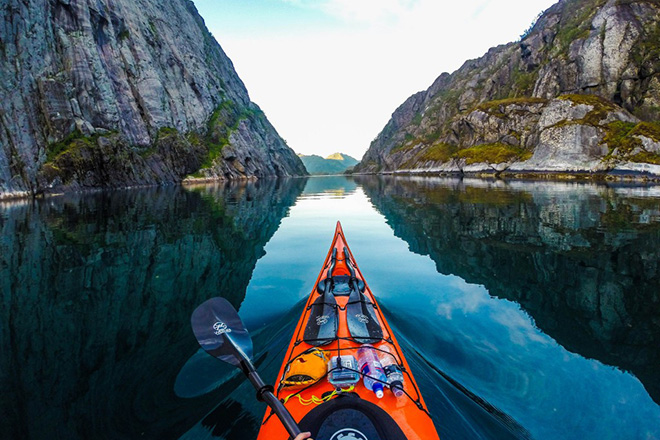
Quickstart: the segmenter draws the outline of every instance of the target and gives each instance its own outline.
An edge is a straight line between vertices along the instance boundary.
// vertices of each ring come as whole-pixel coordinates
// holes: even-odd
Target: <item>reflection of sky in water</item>
[[[360,256],[359,249],[382,241],[379,237],[386,234],[393,239],[393,234],[384,222],[384,218],[374,210],[361,189],[345,191],[340,188],[314,194],[303,194],[290,210],[289,216],[283,219],[277,232],[265,247],[266,255],[258,261],[244,301],[239,310],[248,328],[257,328],[269,322],[269,317],[281,315],[296,302],[307,297],[317,276],[330,245],[336,222],[341,221],[352,250]],[[370,252],[362,252],[366,256]]]
[[[369,285],[388,311],[398,313],[389,321],[398,323],[397,327],[425,358],[445,373],[491,404],[508,414],[529,430],[533,438],[644,439],[660,439],[660,410],[634,376],[569,352],[535,327],[531,319],[516,303],[491,297],[483,286],[468,284],[459,277],[438,274],[434,262],[428,257],[411,253],[406,243],[395,236],[382,215],[374,209],[361,189],[332,188],[323,192],[307,192],[300,197],[266,248],[266,255],[259,260],[240,311],[249,329],[256,329],[288,311],[296,303],[308,295],[328,249],[336,220],[341,221],[350,246]],[[433,413],[434,390],[422,389]],[[314,184],[322,188],[321,181],[315,180]],[[442,435],[442,421],[438,427]]]
[[[387,300],[387,308],[404,312],[408,316],[423,316],[423,328],[434,335],[431,344],[421,349],[443,371],[489,402],[513,417],[529,430],[535,438],[573,438],[572,433],[580,432],[588,438],[647,438],[641,432],[658,432],[657,425],[650,421],[659,419],[660,411],[634,377],[567,351],[535,328],[530,318],[513,302],[491,298],[482,286],[471,286],[452,276],[435,276],[435,294],[409,297],[404,300],[393,298]],[[416,283],[411,279],[413,290]]]

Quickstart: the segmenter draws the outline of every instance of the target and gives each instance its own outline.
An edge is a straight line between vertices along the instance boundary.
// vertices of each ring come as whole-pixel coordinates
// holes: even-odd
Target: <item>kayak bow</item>
[[[330,249],[298,323],[278,376],[275,395],[282,402],[303,431],[310,431],[315,440],[355,439],[360,440],[440,440],[408,364],[370,289],[367,285],[349,249],[341,226],[338,222]],[[360,373],[356,366],[348,364],[342,369],[340,364],[330,362],[319,381],[302,381],[300,386],[291,386],[291,373],[313,355],[318,355],[320,350],[330,359],[336,356],[359,358],[358,350],[368,344],[375,348],[361,350],[375,352],[384,364],[394,364],[403,374],[403,393],[397,385],[401,382],[392,382],[392,389],[388,388],[384,376],[370,375],[367,369]],[[278,418],[267,409],[257,440],[271,440],[288,439],[289,435]],[[359,383],[334,385],[326,379],[338,371],[359,377]],[[380,399],[374,391],[382,385],[386,387]],[[364,375],[373,385],[373,390],[365,386]]]

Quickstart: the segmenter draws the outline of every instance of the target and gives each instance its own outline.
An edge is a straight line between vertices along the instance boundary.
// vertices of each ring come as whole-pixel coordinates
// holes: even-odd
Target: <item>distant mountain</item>
[[[343,174],[347,169],[356,165],[359,161],[352,157],[341,153],[334,153],[325,158],[317,155],[299,155],[309,174],[316,175]]]
[[[481,58],[468,61],[454,73],[440,75],[428,90],[413,95],[398,108],[355,168],[356,173],[437,173],[514,176],[532,173],[542,176],[560,173],[579,173],[603,177],[625,174],[660,176],[660,2],[647,0],[561,0],[542,14],[519,41],[492,48]]]

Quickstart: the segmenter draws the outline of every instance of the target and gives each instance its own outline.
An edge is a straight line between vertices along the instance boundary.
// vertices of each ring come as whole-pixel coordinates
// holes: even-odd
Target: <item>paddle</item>
[[[361,344],[372,344],[382,340],[383,336],[382,329],[376,317],[373,303],[366,298],[362,292],[364,285],[361,287],[356,277],[355,270],[349,256],[348,249],[344,246],[344,252],[345,258],[351,277],[352,289],[346,307],[346,317],[350,335],[353,340]]]
[[[209,299],[197,307],[190,318],[193,332],[202,348],[214,357],[231,364],[241,369],[257,391],[257,399],[266,402],[278,417],[292,438],[296,437],[301,431],[289,412],[273,393],[273,387],[264,383],[258,374],[251,361],[252,353],[252,341],[237,312],[226,299],[217,297]]]

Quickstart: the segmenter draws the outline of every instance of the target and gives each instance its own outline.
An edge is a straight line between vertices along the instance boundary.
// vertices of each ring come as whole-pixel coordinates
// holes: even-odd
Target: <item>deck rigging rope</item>
[[[403,364],[403,357],[397,344],[395,344],[391,336],[389,327],[386,326],[387,338],[384,334],[375,344],[385,341],[394,349],[394,353],[388,352],[377,347],[372,347],[381,353],[394,357],[396,363],[407,379],[408,387],[412,387],[412,394],[402,388],[402,390],[406,397],[414,403],[416,407],[431,418],[430,414],[421,401],[421,395],[417,386],[410,373]],[[339,367],[335,367],[329,371],[318,381],[294,392],[282,399],[280,395],[284,388],[280,382],[276,394],[285,405],[292,397],[297,397],[301,405],[321,404],[335,398],[343,393],[353,392],[354,385],[347,389],[337,388],[332,392],[321,397],[313,396],[307,399],[303,398],[301,394],[325,378],[332,371]],[[355,272],[360,272],[350,251],[345,246],[344,251],[344,258],[338,258],[336,254],[337,249],[335,248],[330,259],[323,270],[327,268],[327,272],[330,278],[338,261],[345,261],[348,268],[351,273],[351,283],[353,288],[357,288],[357,278]],[[302,343],[316,342],[325,338],[316,340],[312,339],[306,340],[300,336],[304,329],[304,324],[297,328],[294,342],[288,354],[287,361],[283,370],[285,372],[293,360],[308,350],[293,357],[294,349]],[[358,342],[348,337],[335,336],[331,341],[323,346],[323,350],[341,355],[342,350],[350,350],[341,346],[340,341]],[[307,322],[313,303],[314,295],[310,295],[303,312],[305,316],[301,317],[301,322]],[[380,307],[367,296],[367,303],[373,307],[381,323],[386,323]],[[388,385],[388,383],[370,375],[366,375],[360,371],[345,367],[347,370],[356,372],[364,378],[365,376],[384,385]],[[329,304],[337,310],[345,311],[348,306],[348,303],[342,307],[337,304]],[[263,424],[267,422],[274,413],[271,409],[269,416],[265,418]],[[327,347],[336,343],[336,347]]]
[[[377,347],[372,347],[377,351],[395,358],[396,363],[403,373],[407,378],[407,383],[413,387],[415,396],[411,395],[408,391],[402,389],[406,397],[415,403],[416,407],[425,413],[430,417],[430,414],[421,402],[421,396],[417,387],[410,373],[400,360],[402,358],[396,345],[390,337],[381,339],[390,344],[396,352],[396,354],[387,352]],[[297,396],[301,404],[308,405],[312,403],[316,404],[320,404],[338,396],[341,392],[336,389],[330,394],[322,398],[313,396],[309,399],[304,399],[300,394],[313,386],[320,381],[326,378],[329,373],[338,367],[331,369],[318,381],[292,393],[285,398],[280,400],[285,404],[292,397]],[[342,349],[338,342],[341,340],[352,341],[350,338],[342,337],[337,337],[332,341],[337,343],[337,347],[333,348],[328,348],[324,347],[324,351],[336,352],[339,357],[342,350],[349,351],[345,348]],[[358,373],[363,377],[367,377],[384,385],[388,385],[388,383],[370,375],[366,375],[360,371],[347,367],[343,367],[344,369]],[[290,354],[284,369],[285,372],[291,362],[308,351],[307,350],[293,357]],[[276,393],[278,397],[285,387],[280,383]],[[294,346],[298,345],[304,341],[297,339],[294,344]],[[354,390],[353,385],[350,389],[341,391],[348,392]],[[273,414],[272,411],[268,418]]]

